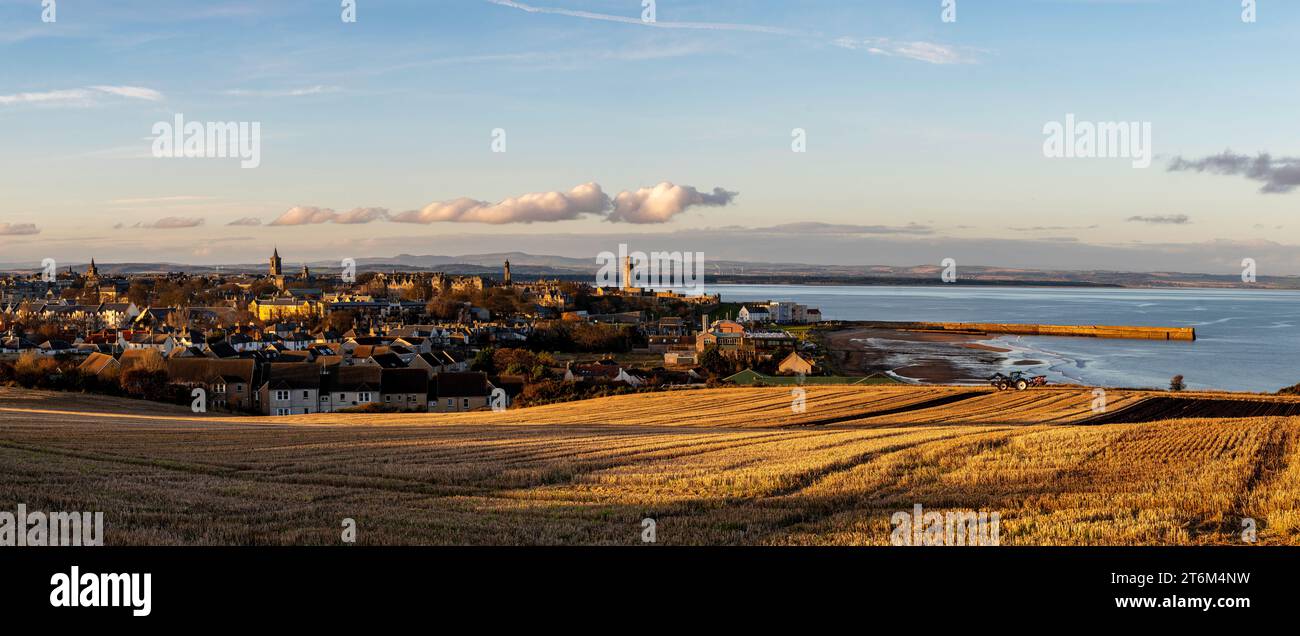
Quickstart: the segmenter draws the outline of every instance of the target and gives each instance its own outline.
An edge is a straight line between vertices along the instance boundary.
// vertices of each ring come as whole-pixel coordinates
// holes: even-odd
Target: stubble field
[[[110,398],[0,388],[0,509],[104,511],[106,544],[340,544],[342,519],[356,519],[360,544],[640,544],[643,518],[656,519],[658,544],[888,545],[891,514],[913,508],[999,512],[1001,544],[1241,544],[1242,518],[1254,519],[1261,544],[1300,544],[1300,418],[1290,416],[1227,417],[1096,424],[1091,390],[1070,388],[1011,393],[945,387],[806,387],[806,409],[794,413],[790,388],[713,389],[623,396],[499,413],[452,415],[324,415],[275,418],[200,416],[178,408]],[[1154,394],[1112,390],[1106,419],[1122,419],[1126,410],[1149,420]],[[1291,412],[1300,402],[1280,398],[1235,398],[1233,403]],[[1225,396],[1192,394],[1186,399],[1212,401]]]

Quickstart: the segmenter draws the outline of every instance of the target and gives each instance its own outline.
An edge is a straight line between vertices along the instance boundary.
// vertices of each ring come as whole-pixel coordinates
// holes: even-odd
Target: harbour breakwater
[[[943,322],[867,321],[854,321],[848,324],[860,327],[925,332],[984,334],[999,334],[1126,339],[1192,341],[1196,339],[1195,328],[1186,327],[1123,326],[1105,325],[1064,325]]]

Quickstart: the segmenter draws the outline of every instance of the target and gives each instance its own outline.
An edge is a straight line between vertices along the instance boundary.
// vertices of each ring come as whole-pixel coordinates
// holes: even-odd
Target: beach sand
[[[992,335],[976,333],[933,332],[871,328],[852,328],[826,333],[825,342],[844,372],[851,375],[881,373],[891,373],[905,378],[927,383],[982,383],[1001,368],[1009,349],[987,344]],[[1017,364],[1030,365],[1035,361],[1025,361]]]

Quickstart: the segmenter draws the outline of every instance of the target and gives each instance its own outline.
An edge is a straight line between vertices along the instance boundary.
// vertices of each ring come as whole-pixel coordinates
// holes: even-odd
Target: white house
[[[745,304],[738,312],[737,317],[740,322],[767,322],[771,320],[771,314],[767,305],[753,305]]]

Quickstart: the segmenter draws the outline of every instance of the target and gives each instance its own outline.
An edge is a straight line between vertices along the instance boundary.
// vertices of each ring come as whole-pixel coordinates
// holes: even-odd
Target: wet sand
[[[850,328],[826,334],[826,344],[844,372],[850,375],[884,373],[927,383],[983,383],[1001,367],[1009,349],[987,344],[992,335],[977,333],[934,332],[871,328]],[[1027,366],[1036,362],[1027,361],[1020,363]]]

